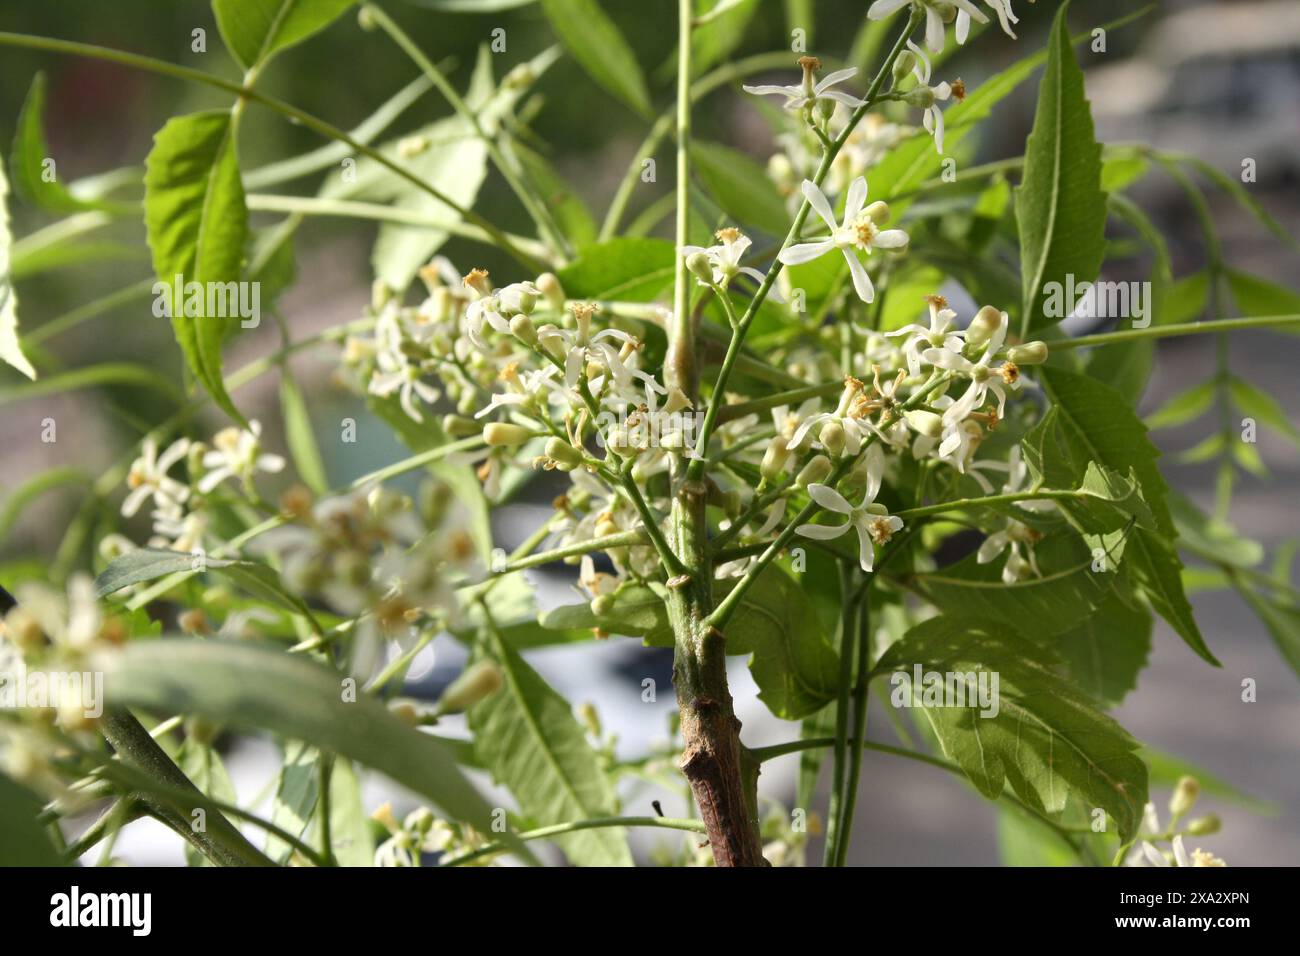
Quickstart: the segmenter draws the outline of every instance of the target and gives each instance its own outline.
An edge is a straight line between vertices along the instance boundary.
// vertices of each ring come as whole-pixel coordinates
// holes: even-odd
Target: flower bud
[[[837,105],[834,100],[823,98],[818,98],[815,103],[816,116],[822,126],[830,120],[833,115]]]
[[[492,293],[489,273],[485,269],[476,269],[471,270],[463,279],[464,286],[472,291],[478,299],[489,297]]]
[[[804,489],[811,484],[819,484],[824,482],[829,476],[832,470],[831,461],[824,455],[817,455],[810,460],[801,470],[796,478],[796,485]]]
[[[919,86],[903,95],[903,98],[906,103],[911,106],[922,109],[927,109],[933,106],[935,102],[935,95],[933,89],[928,86]]]
[[[1196,836],[1205,836],[1214,834],[1220,831],[1222,826],[1220,818],[1215,814],[1210,814],[1190,821],[1186,833]]]
[[[893,68],[893,77],[896,84],[903,82],[906,77],[912,72],[916,64],[916,57],[911,51],[905,50],[896,58]]]
[[[553,436],[546,443],[544,451],[546,457],[554,461],[561,470],[570,471],[582,465],[584,459],[580,451],[559,437]]]
[[[449,413],[442,418],[442,426],[444,433],[450,437],[457,438],[469,437],[481,432],[481,425],[473,420],[454,414]]]
[[[787,447],[787,441],[782,435],[777,435],[770,442],[763,457],[760,467],[760,473],[763,478],[770,481],[775,479],[783,470],[790,453]]]
[[[707,255],[703,252],[697,251],[686,256],[685,263],[688,270],[704,283],[712,285],[713,280],[712,268]]]
[[[1047,360],[1049,353],[1049,349],[1046,343],[1041,341],[1033,341],[1012,347],[1008,352],[1008,360],[1017,365],[1034,365],[1041,364]]]
[[[556,311],[563,311],[566,295],[557,277],[552,272],[546,272],[537,277],[535,284],[552,309]]]
[[[510,328],[513,334],[522,342],[531,346],[537,343],[537,334],[532,322],[527,314],[522,313],[513,317],[510,321]]]
[[[387,281],[381,278],[376,278],[372,284],[371,306],[374,311],[378,312],[393,299],[395,294],[393,289]]]
[[[576,710],[577,718],[591,736],[599,739],[602,733],[602,728],[600,720],[595,708],[591,703],[581,703]]]
[[[1170,801],[1169,808],[1173,817],[1178,818],[1189,812],[1193,807],[1200,793],[1200,784],[1196,778],[1191,776],[1183,776],[1179,780]]]
[[[876,201],[871,203],[866,207],[865,212],[876,225],[881,225],[888,222],[891,217],[891,212],[887,203],[883,201]]]
[[[409,726],[414,727],[420,725],[420,714],[418,709],[411,701],[403,700],[397,700],[389,703],[388,708],[390,713]]]
[[[904,417],[909,427],[918,434],[932,438],[937,438],[942,435],[943,425],[941,416],[935,413],[919,410],[905,412]]]
[[[457,713],[465,710],[489,696],[501,687],[503,681],[500,669],[494,661],[484,659],[470,666],[445,690],[434,709],[437,714]]]
[[[830,421],[823,426],[819,434],[819,439],[829,454],[837,457],[843,452],[846,442],[846,437],[843,427],[838,422]]]
[[[967,330],[966,340],[971,346],[979,347],[987,343],[1001,324],[1003,313],[999,310],[992,306],[983,306],[972,320]]]
[[[606,593],[598,595],[591,600],[589,606],[592,614],[598,618],[602,617],[610,613],[613,609],[615,600],[613,594]]]
[[[534,432],[527,428],[513,423],[493,422],[485,426],[483,430],[483,440],[487,445],[496,447],[520,445],[534,436]]]

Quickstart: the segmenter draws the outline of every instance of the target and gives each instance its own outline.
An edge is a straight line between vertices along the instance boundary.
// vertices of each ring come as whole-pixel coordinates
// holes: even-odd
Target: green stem
[[[717,378],[696,445],[695,456],[687,472],[688,479],[698,480],[704,469],[708,446],[726,390],[726,386],[748,331],[783,267],[778,252],[733,335]],[[820,188],[840,150],[861,121],[878,100],[882,86],[890,74],[893,65],[923,15],[921,7],[915,7],[911,12],[907,23],[868,89],[863,105],[854,111],[844,129],[824,152],[812,182]],[[798,240],[811,209],[811,204],[804,199],[780,248],[783,250]]]
[[[839,652],[840,670],[835,715],[835,729],[832,770],[832,782],[827,817],[827,832],[824,850],[823,866],[835,866],[842,837],[840,828],[845,787],[846,759],[849,735],[850,697],[854,640],[854,627],[857,620],[856,599],[851,593],[854,588],[854,571],[846,562],[838,562],[841,603]]]
[[[840,867],[846,866],[848,848],[852,830],[863,760],[863,744],[865,740],[869,682],[866,677],[870,670],[870,578],[862,588],[858,599],[857,642],[855,674],[856,680],[853,689],[853,706],[854,724],[850,756],[850,764],[845,786],[841,819],[839,824],[840,838],[834,865]]]
[[[643,827],[672,829],[700,833],[707,832],[704,823],[697,820],[668,818],[653,816],[630,816],[597,818],[558,824],[521,832],[516,835],[518,840],[526,842],[541,839],[547,839],[566,834],[590,829],[620,827]],[[495,842],[449,861],[445,866],[459,866],[507,850],[507,845]]]
[[[1146,339],[1159,339],[1209,333],[1219,334],[1242,330],[1278,328],[1300,325],[1300,313],[1269,316],[1223,319],[1211,322],[1186,323],[1109,332],[1051,341],[1049,348],[1054,351],[1119,344]]]

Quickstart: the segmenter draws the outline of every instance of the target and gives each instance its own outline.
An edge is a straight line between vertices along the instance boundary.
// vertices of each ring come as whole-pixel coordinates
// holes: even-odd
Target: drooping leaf
[[[301,390],[288,367],[281,368],[280,390],[281,406],[284,417],[286,441],[297,472],[307,486],[318,495],[324,495],[330,487],[326,475],[323,460],[315,438],[311,417]]]
[[[550,687],[522,657],[488,628],[483,642],[476,649],[475,660],[490,658],[499,665],[504,679],[500,689],[468,710],[468,722],[474,737],[474,755],[513,793],[524,815],[541,826],[617,814],[614,792],[568,702]],[[633,862],[624,830],[615,828],[600,828],[563,835],[555,840],[575,864],[590,866],[630,866]]]
[[[245,244],[248,238],[247,213],[238,165],[234,126],[229,111],[213,111],[172,118],[159,132],[146,161],[145,192],[145,221],[156,277],[168,288],[173,331],[191,370],[221,408],[241,423],[245,421],[233,404],[223,383],[221,346],[235,323],[229,315],[209,314],[209,306],[220,306],[212,290],[228,291],[241,280]],[[206,294],[188,298],[183,286],[197,282]]]
[[[643,116],[650,113],[650,101],[643,74],[632,50],[618,28],[594,0],[541,0],[542,8],[553,29],[563,45],[592,79]]]
[[[481,832],[491,833],[491,810],[438,743],[394,717],[382,703],[357,689],[354,700],[345,698],[344,675],[311,661],[268,646],[215,640],[164,640],[129,644],[125,648],[97,657],[95,663],[105,671],[105,695],[108,705],[205,716],[221,724],[244,729],[264,729],[350,758],[380,771],[429,800],[453,819],[469,822]]]
[[[548,160],[537,152],[519,144],[513,144],[513,151],[520,161],[525,172],[544,204],[548,208],[564,236],[578,248],[585,247],[595,241],[598,230],[591,212],[584,200],[561,176]]]
[[[17,123],[11,157],[11,167],[15,191],[27,201],[53,212],[71,213],[89,210],[108,210],[117,208],[114,204],[100,200],[83,198],[74,194],[55,173],[57,167],[47,167],[47,162],[53,162],[44,134],[43,121],[45,94],[45,74],[39,71],[34,77]]]
[[[360,780],[351,760],[336,757],[330,779],[332,850],[341,867],[370,867],[374,865],[375,844],[368,815],[362,800]]]
[[[1210,663],[1219,664],[1204,642],[1182,588],[1180,572],[1183,568],[1172,543],[1176,534],[1167,502],[1167,487],[1156,465],[1159,452],[1147,437],[1145,427],[1122,397],[1107,386],[1077,373],[1048,366],[1042,370],[1043,383],[1057,408],[1062,437],[1071,450],[1076,467],[1093,460],[1121,474],[1134,474],[1154,519],[1157,531],[1133,528],[1125,548],[1124,562],[1157,612],[1168,621],[1191,648]]]
[[[357,0],[212,0],[213,10],[221,36],[232,55],[245,70],[263,66],[277,53],[303,41],[326,27],[354,4]]]
[[[1153,430],[1181,425],[1198,419],[1209,410],[1214,401],[1217,391],[1217,384],[1211,380],[1196,385],[1176,395],[1145,419],[1145,423],[1148,429]]]
[[[298,741],[290,741],[284,747],[283,758],[272,806],[271,821],[285,831],[301,839],[311,824],[319,796],[319,778],[317,764],[320,758],[319,751]],[[268,835],[265,853],[280,864],[288,861],[293,847],[274,835]]]
[[[1116,824],[1123,840],[1131,839],[1137,831],[1147,797],[1147,769],[1135,752],[1139,744],[1117,723],[1099,711],[1088,697],[1054,672],[1052,656],[1019,635],[1006,621],[961,614],[932,619],[914,627],[885,653],[873,672],[877,675],[897,672],[912,675],[918,665],[923,674],[957,675],[966,688],[982,671],[989,690],[993,674],[997,675],[996,709],[967,698],[964,706],[925,695],[931,684],[906,687],[896,683],[893,698],[905,698],[920,709],[933,729],[946,756],[957,763],[984,796],[996,800],[1008,783],[1021,799],[1042,813],[1057,814],[1065,810],[1069,796],[1078,795],[1089,806],[1104,808]]]
[[[0,162],[0,359],[32,380],[36,378],[35,370],[21,349],[19,338],[16,294],[12,283],[11,270],[11,249],[13,244],[8,209],[8,184],[3,162]]]
[[[1252,317],[1286,314],[1300,314],[1300,293],[1239,270],[1229,269],[1228,274],[1229,285],[1238,308],[1243,316]],[[1295,327],[1282,329],[1294,333]]]
[[[1079,688],[1098,700],[1110,705],[1118,705],[1127,693],[1135,689],[1140,671],[1146,666],[1151,647],[1152,617],[1144,608],[1133,608],[1113,593],[1106,597],[1094,612],[1074,628],[1054,637],[1052,645],[1067,664],[1069,674]]]
[[[1033,130],[1026,143],[1024,177],[1015,194],[1020,240],[1023,298],[1022,327],[1031,331],[1050,326],[1064,316],[1049,317],[1043,303],[1050,283],[1091,282],[1098,276],[1105,246],[1105,195],[1100,189],[1101,161],[1088,102],[1084,94],[1083,74],[1074,58],[1066,22],[1068,2],[1059,7],[1050,38],[1046,71],[1040,86]]]

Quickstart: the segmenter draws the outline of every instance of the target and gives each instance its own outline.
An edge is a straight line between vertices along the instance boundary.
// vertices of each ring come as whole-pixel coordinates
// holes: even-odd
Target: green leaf
[[[380,771],[435,804],[453,819],[469,822],[483,833],[491,833],[491,810],[438,744],[393,716],[382,702],[358,690],[354,701],[344,701],[344,675],[316,663],[268,646],[213,640],[166,640],[130,644],[94,660],[104,671],[107,704],[170,713],[196,714],[233,727],[264,730],[348,757]]]
[[[996,714],[990,714],[975,701],[972,706],[947,706],[924,695],[925,686],[895,686],[891,698],[897,705],[904,700],[920,708],[936,735],[946,757],[955,761],[986,798],[998,799],[1007,783],[1024,802],[1045,814],[1063,813],[1070,795],[1077,795],[1087,806],[1104,808],[1116,823],[1123,841],[1135,836],[1147,797],[1147,769],[1135,752],[1139,744],[1116,722],[1096,709],[1092,700],[1051,670],[1055,661],[1040,647],[1018,635],[1003,618],[989,620],[964,614],[931,619],[914,627],[885,653],[872,674],[927,672],[974,676],[984,671],[997,676]]]
[[[553,690],[517,652],[488,629],[473,659],[492,658],[500,666],[504,679],[502,688],[468,710],[468,722],[474,737],[474,755],[491,771],[495,780],[509,788],[526,817],[541,826],[617,814],[614,791],[568,702]],[[558,836],[555,841],[575,864],[587,866],[631,866],[633,861],[623,829],[600,828]]]
[[[1194,776],[1201,782],[1203,793],[1231,801],[1257,814],[1268,816],[1276,816],[1280,809],[1276,804],[1240,790],[1227,781],[1193,763],[1175,755],[1145,745],[1139,752],[1148,766],[1150,783],[1156,786],[1174,788],[1182,776]]]
[[[45,164],[52,158],[42,127],[45,98],[45,74],[39,71],[34,77],[17,122],[11,158],[11,166],[15,191],[26,200],[42,208],[56,212],[71,213],[89,210],[106,210],[118,208],[112,203],[75,196],[57,177],[48,178]]]
[[[196,743],[193,738],[187,738],[182,744],[177,759],[179,767],[196,787],[204,794],[213,800],[231,805],[237,805],[236,791],[223,761],[214,748]],[[184,848],[187,863],[191,866],[209,866],[214,865],[199,851],[187,842]]]
[[[42,809],[42,802],[36,795],[4,774],[0,772],[0,823],[3,827],[4,839],[0,841],[0,867],[59,867],[65,865],[37,819]]]
[[[1177,529],[1180,542],[1199,555],[1210,558],[1217,563],[1225,563],[1244,568],[1253,568],[1262,563],[1265,556],[1263,546],[1255,541],[1241,536],[1233,526],[1204,512],[1190,500],[1179,493],[1171,491],[1169,498],[1170,509]]]
[[[562,177],[544,156],[516,142],[512,147],[534,189],[551,213],[564,236],[578,248],[594,243],[598,233],[598,228],[591,212],[584,200]]]
[[[108,386],[131,386],[149,389],[179,404],[183,401],[184,395],[173,381],[152,368],[132,363],[115,362],[88,366],[45,377],[35,382],[0,388],[0,405],[14,401],[84,389]]]
[[[1237,590],[1263,623],[1283,658],[1296,674],[1300,677],[1300,610],[1272,598],[1236,579]]]
[[[0,161],[0,359],[32,380],[36,379],[36,372],[22,350],[19,339],[16,293],[12,284],[11,267],[11,252],[13,244],[7,203],[8,185],[3,163]]]
[[[740,151],[715,143],[698,141],[692,144],[691,153],[695,169],[709,192],[729,217],[741,224],[755,227],[769,233],[783,234],[788,230],[791,217],[771,180],[762,166]]]
[[[1101,189],[1108,194],[1121,191],[1144,177],[1149,170],[1150,164],[1147,158],[1139,154],[1130,154],[1110,157],[1104,159],[1101,176]]]
[[[264,66],[277,53],[303,41],[326,27],[354,4],[357,0],[211,0],[218,28],[227,47],[238,63],[246,70]]]
[[[1181,585],[1182,566],[1172,544],[1176,534],[1167,503],[1167,487],[1156,465],[1159,453],[1147,437],[1145,427],[1122,397],[1110,387],[1077,373],[1048,366],[1042,369],[1043,384],[1057,408],[1063,440],[1069,444],[1074,462],[1095,461],[1121,474],[1134,474],[1141,488],[1142,495],[1153,516],[1157,531],[1134,528],[1124,549],[1125,563],[1158,613],[1168,621],[1191,648],[1210,663],[1218,665],[1200,633]]]
[[[285,365],[281,367],[280,390],[281,406],[284,418],[287,445],[299,475],[307,486],[318,495],[324,495],[330,488],[319,449],[315,439],[311,418],[303,395],[289,368]]]
[[[672,282],[675,257],[673,244],[666,240],[643,238],[619,238],[586,248],[578,258],[557,273],[567,296],[574,299],[608,300],[650,302]]]
[[[375,844],[368,815],[363,804],[359,777],[351,761],[336,756],[330,779],[332,849],[339,865],[345,867],[370,867],[374,865]]]
[[[1049,317],[1043,302],[1049,283],[1066,284],[1069,275],[1076,284],[1096,280],[1105,250],[1105,195],[1101,190],[1100,146],[1096,141],[1093,123],[1084,90],[1083,74],[1074,58],[1066,23],[1068,0],[1058,10],[1051,35],[1046,71],[1040,86],[1034,126],[1026,144],[1023,181],[1015,192],[1017,221],[1019,225],[1023,295],[1022,327],[1032,331],[1050,326],[1065,316]]]
[[[1199,418],[1207,412],[1213,403],[1217,393],[1217,384],[1211,380],[1194,386],[1172,398],[1145,419],[1145,423],[1148,429],[1153,430],[1172,427],[1188,423]]]
[[[272,806],[271,822],[293,835],[301,839],[310,827],[319,796],[319,778],[317,764],[321,756],[316,749],[297,741],[292,741],[285,744],[283,761]],[[292,847],[274,835],[268,835],[265,852],[271,858],[282,864],[288,860],[292,852]]]
[[[1066,662],[1070,676],[1078,687],[1091,696],[1109,705],[1118,705],[1127,693],[1136,688],[1138,675],[1147,663],[1150,651],[1153,622],[1151,614],[1143,608],[1133,608],[1113,593],[1103,599],[1096,610],[1076,627],[1056,636],[1051,645]]]
[[[1262,225],[1296,252],[1300,252],[1300,243],[1269,213],[1258,199],[1252,195],[1238,179],[1225,173],[1199,157],[1188,155],[1181,155],[1177,159],[1192,166],[1221,189],[1230,195],[1244,209],[1256,218]]]
[[[693,29],[691,39],[692,52],[691,63],[693,74],[698,76],[715,64],[724,61],[743,41],[747,27],[760,6],[758,0],[695,0],[696,16],[713,11],[723,4],[730,4],[726,10],[702,26]],[[804,28],[811,32],[811,18]],[[672,59],[674,74],[676,67],[676,57]]]
[[[1275,399],[1240,377],[1232,376],[1229,382],[1229,388],[1232,401],[1243,414],[1254,418],[1266,426],[1284,436],[1294,444],[1300,447],[1300,433],[1292,423],[1287,413]]]
[[[1300,293],[1238,270],[1229,269],[1227,274],[1230,288],[1239,311],[1245,316],[1252,317],[1285,314],[1300,314]],[[1294,328],[1286,329],[1294,334]]]
[[[175,276],[181,276],[184,284],[199,282],[205,290],[241,281],[245,244],[248,238],[247,215],[238,164],[234,125],[229,111],[213,111],[172,118],[159,132],[146,161],[145,192],[145,222],[156,275],[172,294],[170,311],[174,332],[191,370],[221,408],[241,423],[246,422],[227,394],[222,376],[221,343],[237,323],[229,317],[207,314],[210,296],[205,294],[201,303],[188,302],[183,289],[176,295]]]
[[[1177,324],[1195,321],[1204,313],[1208,297],[1208,273],[1202,270],[1175,280],[1171,286],[1167,305],[1168,311],[1167,324]]]
[[[936,572],[919,575],[914,581],[930,601],[946,613],[956,615],[964,613],[1011,621],[1032,622],[1036,636],[1051,637],[1074,628],[1080,619],[1093,613],[1113,587],[1113,578],[1109,573],[1092,571],[1094,556],[1079,536],[1070,530],[1049,535],[1033,546],[1042,577],[1028,577],[1008,585],[1002,581],[998,562],[980,565],[975,554]]]
[[[0,540],[6,538],[12,527],[31,502],[47,492],[60,487],[90,485],[94,478],[87,472],[74,466],[60,466],[41,472],[8,494],[0,511]]]
[[[627,41],[595,0],[541,0],[543,10],[559,40],[591,78],[643,116],[649,116],[651,106],[643,73]]]

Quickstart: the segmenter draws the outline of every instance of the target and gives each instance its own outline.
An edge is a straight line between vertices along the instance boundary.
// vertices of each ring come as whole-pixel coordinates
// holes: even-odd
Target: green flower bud
[[[444,433],[453,438],[469,437],[479,433],[482,427],[479,423],[467,418],[454,414],[449,413],[442,418],[442,426]]]
[[[483,430],[483,439],[487,445],[496,447],[520,445],[534,436],[534,432],[526,427],[511,423],[493,422],[485,426]]]
[[[782,436],[778,435],[771,440],[764,454],[760,467],[760,473],[764,479],[771,481],[777,477],[783,470],[790,453],[787,447],[787,440]]]
[[[395,292],[389,283],[381,278],[376,278],[372,284],[372,289],[371,306],[374,311],[378,312],[393,299]]]
[[[551,308],[556,311],[563,311],[565,300],[565,293],[558,279],[553,273],[547,272],[538,276],[535,285],[546,299]]]
[[[688,255],[685,260],[686,268],[701,281],[711,285],[713,281],[712,267],[706,254],[698,251]]]
[[[1220,818],[1215,814],[1207,815],[1190,821],[1186,832],[1191,835],[1198,836],[1205,836],[1214,834],[1220,831],[1222,826]]]
[[[585,728],[590,735],[596,738],[600,738],[602,731],[601,723],[595,707],[590,703],[584,702],[575,709],[579,721]]]
[[[846,436],[842,425],[835,421],[830,421],[823,426],[819,434],[819,439],[829,454],[837,457],[843,452],[846,442]]]
[[[608,614],[613,610],[614,602],[614,594],[601,594],[592,599],[590,603],[590,610],[597,618],[602,617]]]
[[[865,211],[874,223],[880,225],[888,222],[891,217],[891,212],[887,203],[883,201],[876,201],[871,203],[866,207]]]
[[[1008,360],[1017,365],[1035,365],[1043,363],[1048,359],[1049,349],[1046,343],[1041,341],[1033,341],[1012,347],[1008,352]]]
[[[977,347],[984,346],[1001,324],[1002,315],[1001,311],[992,306],[983,306],[973,319],[967,330],[966,340],[968,344]]]
[[[818,99],[815,104],[816,116],[822,126],[829,121],[835,111],[836,105],[835,101],[830,99]]]
[[[912,71],[916,64],[916,57],[911,51],[905,50],[896,58],[893,68],[893,75],[895,83],[901,83]]]
[[[915,410],[906,412],[904,416],[908,425],[917,433],[932,438],[937,438],[942,435],[943,425],[941,416],[928,411]]]
[[[561,471],[570,471],[582,465],[584,459],[582,453],[567,442],[558,437],[551,437],[545,444],[545,455],[557,464]]]
[[[444,691],[435,708],[436,715],[461,712],[486,698],[499,689],[503,682],[501,671],[495,662],[484,659],[470,666]]]
[[[801,470],[796,478],[796,485],[805,489],[808,485],[823,483],[829,476],[832,470],[831,461],[824,455],[817,455],[811,459]]]
[[[1179,780],[1170,801],[1169,808],[1173,817],[1178,818],[1189,812],[1193,807],[1200,793],[1200,785],[1198,780],[1191,776],[1183,776]]]
[[[513,334],[521,341],[530,346],[535,345],[537,341],[537,334],[529,315],[520,313],[510,320],[510,328]],[[532,310],[530,305],[528,312]]]

